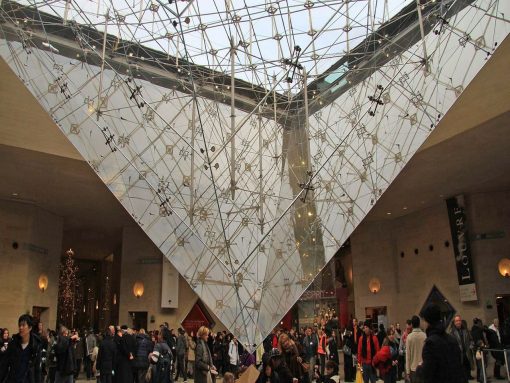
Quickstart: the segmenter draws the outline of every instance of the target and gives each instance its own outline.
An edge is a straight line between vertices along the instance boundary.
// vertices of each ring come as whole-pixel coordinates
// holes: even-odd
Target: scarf
[[[365,332],[362,336],[362,350],[361,354],[363,358],[368,359],[367,354],[367,340]],[[371,334],[370,337],[370,348],[371,354],[370,359],[372,360],[375,355],[376,351],[376,348],[373,340],[373,336]]]

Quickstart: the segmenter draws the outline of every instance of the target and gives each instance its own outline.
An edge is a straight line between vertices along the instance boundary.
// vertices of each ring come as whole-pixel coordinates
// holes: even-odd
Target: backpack
[[[170,383],[171,381],[172,372],[171,371],[172,363],[170,354],[167,352],[163,352],[159,357],[157,362],[154,368],[152,376],[152,383]]]

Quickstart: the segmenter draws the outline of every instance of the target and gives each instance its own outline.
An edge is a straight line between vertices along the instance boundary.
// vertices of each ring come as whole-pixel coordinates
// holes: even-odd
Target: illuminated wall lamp
[[[372,278],[369,283],[368,286],[371,293],[376,294],[380,291],[381,287],[381,284],[378,278]]]
[[[46,274],[42,274],[39,276],[38,283],[39,289],[44,293],[48,286],[48,278]]]
[[[139,298],[143,295],[144,291],[144,286],[142,282],[138,281],[134,283],[133,288],[133,292],[134,296],[138,299]]]
[[[498,268],[499,272],[503,277],[508,278],[510,277],[510,259],[506,258],[502,258],[499,262],[498,264]]]

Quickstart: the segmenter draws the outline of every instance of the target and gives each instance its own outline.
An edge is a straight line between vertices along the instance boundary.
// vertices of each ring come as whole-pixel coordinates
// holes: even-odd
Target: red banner
[[[191,309],[181,324],[188,334],[193,333],[195,336],[200,326],[206,326],[211,328],[213,324],[209,321],[208,316],[204,312],[201,306],[198,301],[197,301]]]

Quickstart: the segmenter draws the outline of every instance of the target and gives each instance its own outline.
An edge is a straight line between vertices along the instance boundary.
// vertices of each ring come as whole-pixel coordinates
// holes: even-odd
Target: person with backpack
[[[57,365],[55,379],[55,383],[74,383],[74,374],[76,370],[76,361],[74,348],[74,344],[78,339],[77,333],[69,337],[69,331],[65,326],[61,326],[55,347],[55,352],[57,361]]]
[[[1,360],[0,365],[0,382],[5,383],[15,383],[19,382],[38,383],[42,383],[41,362],[41,357],[42,343],[40,339],[36,334],[32,333],[33,321],[32,317],[25,313],[18,318],[19,333],[14,335],[8,344],[6,351]]]
[[[163,337],[163,333],[158,333],[158,343],[154,347],[154,351],[150,354],[151,364],[151,376],[150,383],[168,383],[172,382],[172,365],[173,355],[171,350],[169,346]]]

